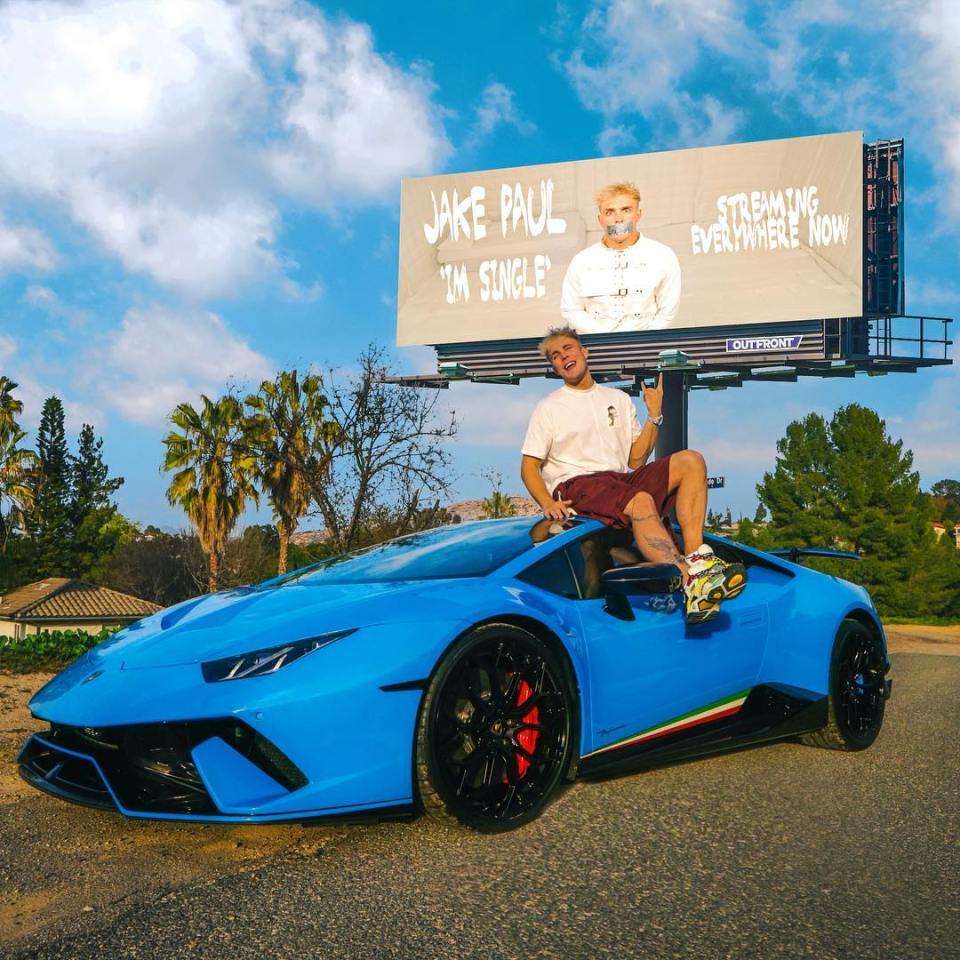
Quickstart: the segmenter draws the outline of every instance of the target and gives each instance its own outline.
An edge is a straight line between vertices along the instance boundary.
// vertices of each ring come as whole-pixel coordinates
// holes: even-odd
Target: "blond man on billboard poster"
[[[577,329],[580,334],[620,332],[664,329],[676,321],[681,291],[681,273],[678,259],[671,248],[639,233],[638,225],[642,214],[639,189],[629,181],[606,185],[597,195],[598,221],[605,232],[601,240],[576,254],[569,265],[563,282],[561,298],[561,314],[564,321]]]
[[[522,448],[521,479],[548,519],[562,520],[573,514],[590,517],[616,528],[631,528],[639,550],[648,561],[675,564],[683,574],[686,618],[692,623],[706,622],[718,615],[721,601],[740,595],[746,583],[744,566],[724,563],[702,540],[707,501],[706,464],[700,452],[687,450],[647,463],[654,448],[662,416],[662,374],[654,388],[642,387],[647,416],[641,428],[632,399],[622,391],[596,384],[587,365],[588,352],[571,326],[551,329],[541,344],[541,351],[564,385],[541,400],[533,411]],[[675,505],[686,554],[682,554],[663,520]]]

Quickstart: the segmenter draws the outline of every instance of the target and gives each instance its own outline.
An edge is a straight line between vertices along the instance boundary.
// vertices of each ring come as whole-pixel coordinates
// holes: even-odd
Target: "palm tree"
[[[22,401],[15,399],[11,393],[18,387],[17,383],[4,376],[0,376],[0,443],[20,429],[15,418],[22,413],[23,407]]]
[[[516,509],[509,495],[502,493],[502,476],[499,471],[489,468],[481,471],[481,475],[491,483],[491,495],[482,501],[482,512],[484,517],[491,519],[511,517],[516,514]]]
[[[492,519],[511,517],[515,515],[516,509],[509,496],[497,489],[492,491],[490,497],[484,499],[482,503],[482,513],[485,518]]]
[[[259,502],[255,485],[256,459],[248,437],[249,424],[236,397],[228,394],[215,402],[201,394],[202,407],[199,412],[189,403],[180,403],[170,417],[170,422],[182,432],[171,431],[163,440],[165,446],[164,471],[176,470],[167,492],[169,503],[183,507],[197,534],[209,564],[209,590],[214,593],[219,587],[220,562],[229,536],[248,499]]]
[[[322,391],[322,381],[317,375],[307,375],[301,381],[294,371],[283,371],[272,381],[263,381],[258,394],[247,396],[246,405],[255,414],[251,419],[251,436],[259,439],[256,445],[259,463],[259,480],[272,505],[279,536],[278,575],[287,572],[289,541],[300,520],[310,507],[312,482],[328,468],[332,453],[332,445],[339,431],[337,423],[323,419],[328,402]]]
[[[27,435],[13,422],[11,427],[4,429],[0,428],[0,553],[5,553],[11,527],[18,524],[26,530],[26,513],[33,505],[34,500],[31,480],[36,463],[35,453],[18,445]],[[3,512],[3,505],[5,500],[11,501],[11,508],[5,519]]]

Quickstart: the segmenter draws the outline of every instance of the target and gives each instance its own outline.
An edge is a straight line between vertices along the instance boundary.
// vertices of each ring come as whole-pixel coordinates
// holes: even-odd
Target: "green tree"
[[[931,568],[932,533],[927,500],[920,491],[918,474],[912,470],[912,453],[887,435],[884,421],[873,411],[853,403],[836,411],[829,425],[816,413],[790,424],[779,444],[775,471],[766,474],[756,490],[770,514],[769,537],[778,546],[834,546],[857,551],[864,561],[856,566],[827,560],[819,567],[867,585],[882,612],[921,616],[942,609],[947,602],[946,589]]]
[[[72,548],[74,530],[71,517],[70,500],[71,465],[66,443],[62,402],[54,395],[45,400],[37,433],[36,469],[31,474],[30,483],[33,506],[28,516],[27,527],[30,536],[34,541],[34,577],[61,576],[73,576],[75,572]]]
[[[256,458],[249,435],[249,423],[237,398],[229,394],[215,401],[203,395],[201,409],[197,411],[190,403],[181,403],[170,416],[171,423],[180,430],[171,430],[163,440],[166,450],[163,467],[167,471],[176,471],[166,493],[169,503],[183,507],[198,536],[209,565],[208,589],[213,592],[219,589],[220,567],[228,537],[249,500],[259,502],[255,482],[257,470]]]
[[[103,570],[107,558],[120,543],[133,537],[137,530],[120,515],[117,507],[109,499],[124,482],[123,477],[111,478],[107,467],[102,458],[103,441],[95,436],[92,425],[84,424],[79,435],[77,455],[70,458],[70,517],[74,533],[72,547],[76,576],[95,580]]]
[[[19,385],[7,377],[0,375],[0,442],[8,438],[14,433],[19,432],[19,426],[16,418],[21,415],[23,410],[23,405],[21,401],[13,397],[13,392]]]
[[[17,418],[22,412],[24,404],[12,395],[18,384],[4,376],[0,376],[0,554],[6,553],[7,543],[12,528],[19,526],[25,530],[26,514],[33,505],[34,490],[30,481],[35,464],[35,454],[21,445],[27,434],[20,428]],[[9,504],[8,512],[4,514],[4,502]]]
[[[943,522],[948,531],[952,531],[953,526],[960,521],[960,481],[949,479],[943,479],[933,484],[930,490],[934,518]]]
[[[108,506],[112,495],[125,483],[122,477],[110,478],[108,468],[102,458],[103,441],[95,436],[92,426],[84,423],[78,438],[78,451],[76,456],[71,458],[71,511],[74,523],[78,526],[86,514],[92,510]]]
[[[766,474],[757,489],[760,502],[769,513],[778,538],[786,545],[807,545],[830,546],[839,531],[830,496],[830,483],[835,455],[824,419],[816,414],[810,414],[801,421],[788,424],[785,436],[777,442],[778,454],[774,471]]]
[[[14,431],[5,436],[0,436],[0,553],[6,552],[7,543],[12,529],[17,526],[25,529],[26,519],[33,504],[34,489],[31,483],[31,476],[35,466],[35,456],[33,452],[20,445],[26,435],[23,431]],[[9,504],[8,511],[4,513],[4,502]]]
[[[491,483],[491,494],[482,501],[482,512],[484,517],[492,519],[515,516],[516,510],[509,496],[502,492],[502,476],[499,471],[489,470],[482,473],[483,477]]]
[[[282,574],[287,571],[290,538],[311,505],[311,486],[321,484],[329,465],[339,428],[335,422],[324,418],[328,405],[319,376],[307,375],[301,381],[296,370],[280,372],[273,381],[263,381],[258,393],[247,397],[246,405],[253,414],[252,430],[258,462],[259,481],[272,506],[279,538],[277,573]]]

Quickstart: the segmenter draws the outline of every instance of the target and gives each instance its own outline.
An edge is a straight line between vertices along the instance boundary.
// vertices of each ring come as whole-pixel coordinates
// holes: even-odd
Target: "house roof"
[[[0,619],[17,620],[38,620],[55,619],[68,620],[135,619],[150,615],[162,609],[159,605],[112,589],[69,578],[48,578],[22,587],[0,596]]]

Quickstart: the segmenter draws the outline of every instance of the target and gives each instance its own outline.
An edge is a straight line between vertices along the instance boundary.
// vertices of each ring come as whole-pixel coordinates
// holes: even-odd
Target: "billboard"
[[[836,134],[408,179],[402,183],[398,302],[398,345],[443,344],[538,338],[550,327],[570,321],[581,333],[623,333],[679,330],[857,316],[862,314],[863,150],[861,132]]]

